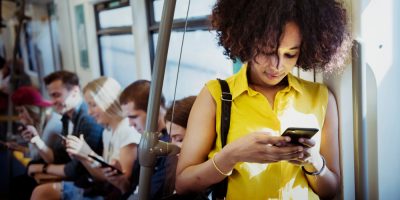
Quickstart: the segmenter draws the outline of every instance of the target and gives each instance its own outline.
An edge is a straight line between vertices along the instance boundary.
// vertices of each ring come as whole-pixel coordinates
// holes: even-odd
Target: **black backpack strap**
[[[228,132],[229,132],[230,124],[231,109],[232,99],[232,95],[230,92],[229,86],[225,80],[217,79],[219,81],[221,88],[222,93],[221,94],[221,121],[220,128],[221,140],[222,148],[226,145]],[[228,178],[225,178],[225,179],[215,185],[214,185],[212,198],[213,200],[220,199],[224,199],[226,195],[228,182]]]
[[[226,145],[227,137],[229,131],[230,125],[231,106],[232,100],[232,96],[230,92],[229,86],[225,80],[218,79],[219,83],[220,83],[222,92],[221,97],[221,128],[220,126],[221,140],[222,148]]]

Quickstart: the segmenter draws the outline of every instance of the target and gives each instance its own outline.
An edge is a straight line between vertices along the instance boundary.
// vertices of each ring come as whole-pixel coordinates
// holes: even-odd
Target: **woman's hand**
[[[21,127],[18,128],[18,131],[20,131],[23,139],[27,142],[30,142],[32,138],[39,135],[36,129],[36,128],[31,125],[27,125],[25,129],[24,129]]]
[[[304,147],[300,146],[289,146],[285,145],[290,141],[290,137],[275,136],[270,132],[263,132],[254,132],[247,135],[229,144],[225,147],[223,149],[224,154],[228,154],[231,159],[234,159],[230,161],[234,163],[241,162],[247,162],[266,163],[277,162],[283,160],[295,160],[303,157]]]
[[[66,145],[66,151],[71,155],[77,159],[80,160],[84,160],[88,159],[88,155],[92,153],[93,151],[89,146],[84,139],[83,135],[81,133],[80,138],[79,138],[73,135],[69,135],[67,136]]]
[[[123,174],[118,174],[117,170],[113,169],[109,167],[106,167],[101,169],[103,173],[106,180],[116,187],[123,193],[127,192],[130,186],[128,178]],[[117,160],[112,160],[110,164],[118,169],[122,171],[122,168],[120,162]]]
[[[322,159],[318,149],[315,146],[316,143],[313,139],[301,138],[300,137],[299,141],[304,147],[304,156],[300,158],[294,159],[288,161],[290,162],[297,165],[301,165],[305,167],[307,169],[309,169],[309,172],[315,171],[321,169],[322,167]]]

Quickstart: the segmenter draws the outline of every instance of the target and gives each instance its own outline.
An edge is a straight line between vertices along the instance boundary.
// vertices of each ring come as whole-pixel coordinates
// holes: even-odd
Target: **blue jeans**
[[[61,199],[64,200],[101,200],[105,199],[101,196],[89,197],[85,197],[84,194],[84,189],[78,187],[73,184],[75,183],[68,181],[62,181],[61,186]]]

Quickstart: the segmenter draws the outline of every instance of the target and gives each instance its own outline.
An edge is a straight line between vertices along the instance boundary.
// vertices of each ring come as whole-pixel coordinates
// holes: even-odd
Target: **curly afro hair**
[[[351,45],[351,38],[347,28],[347,18],[346,11],[341,3],[334,0],[224,0],[218,0],[212,11],[212,23],[213,27],[217,32],[217,36],[219,40],[218,45],[223,46],[225,50],[224,54],[234,61],[238,58],[245,63],[251,61],[257,56],[263,54],[269,54],[277,51],[282,33],[286,23],[290,21],[294,22],[299,26],[302,36],[302,43],[299,57],[297,62],[297,66],[305,70],[314,69],[321,71],[330,71],[342,65],[346,58]]]

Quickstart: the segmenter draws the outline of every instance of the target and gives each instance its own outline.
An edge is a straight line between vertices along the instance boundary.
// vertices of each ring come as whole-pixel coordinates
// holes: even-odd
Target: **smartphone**
[[[26,130],[27,126],[26,128],[26,125],[21,122],[17,121],[16,120],[15,124],[17,128],[17,130],[22,132],[22,131]]]
[[[100,163],[102,168],[109,167],[113,169],[114,170],[116,170],[118,175],[122,175],[123,174],[122,171],[113,166],[109,164],[97,157],[92,155],[89,155],[89,157],[99,162]]]
[[[290,127],[286,129],[282,135],[283,136],[289,136],[291,139],[291,143],[297,145],[302,145],[302,144],[298,142],[299,138],[305,138],[309,139],[315,135],[319,130],[320,129],[314,128],[302,128],[294,127]]]
[[[60,134],[56,134],[54,135],[58,136],[61,140],[66,141],[67,138],[64,136]]]

